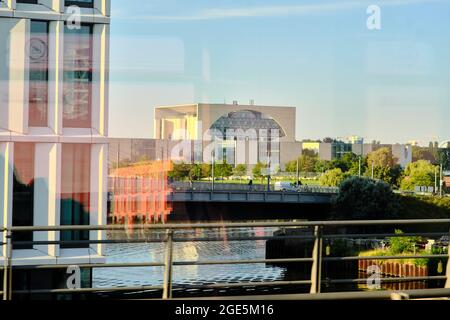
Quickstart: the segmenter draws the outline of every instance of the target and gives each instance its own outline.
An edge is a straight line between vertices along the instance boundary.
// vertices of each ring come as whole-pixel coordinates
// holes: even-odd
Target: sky
[[[110,75],[110,137],[153,138],[153,111],[155,106],[194,103],[231,103],[235,100],[244,105],[253,100],[259,105],[292,106],[297,108],[297,140],[360,135],[368,141],[377,140],[387,143],[401,143],[416,140],[425,145],[430,141],[450,140],[450,0],[245,0],[112,0]],[[380,9],[381,30],[369,30],[367,7],[377,5]]]

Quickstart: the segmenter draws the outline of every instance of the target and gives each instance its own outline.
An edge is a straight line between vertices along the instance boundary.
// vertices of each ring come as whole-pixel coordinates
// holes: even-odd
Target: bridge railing
[[[214,191],[231,191],[254,192],[267,192],[267,185],[261,184],[254,184],[250,187],[248,184],[230,183],[215,183],[214,186]],[[174,182],[170,184],[172,190],[177,191],[212,191],[213,187],[211,182],[198,182],[196,181],[191,183],[187,182]],[[295,192],[304,193],[327,193],[336,194],[339,192],[339,188],[331,187],[327,187],[312,185],[303,185],[298,188]],[[272,183],[270,191],[275,191]]]
[[[163,225],[134,225],[133,230],[164,232],[164,238],[144,239],[111,239],[68,241],[59,240],[51,241],[15,241],[14,245],[60,245],[64,244],[77,245],[95,244],[142,243],[156,242],[165,244],[164,260],[157,262],[80,264],[76,267],[93,269],[102,268],[119,268],[164,267],[164,280],[162,285],[117,287],[77,288],[72,289],[62,288],[19,290],[13,289],[13,273],[18,269],[37,270],[53,270],[71,268],[72,264],[15,265],[12,234],[27,232],[98,231],[126,231],[128,227],[123,225],[97,226],[16,227],[0,229],[4,239],[2,246],[4,254],[4,265],[0,268],[3,272],[3,287],[0,293],[4,300],[11,300],[15,294],[78,294],[120,292],[144,292],[150,290],[161,290],[163,299],[173,299],[173,280],[174,266],[201,266],[251,264],[274,264],[311,263],[310,278],[305,280],[223,283],[201,285],[205,289],[216,289],[279,286],[306,285],[310,287],[310,295],[279,295],[284,299],[358,299],[389,298],[393,292],[353,292],[321,293],[324,284],[365,283],[368,279],[322,279],[323,263],[329,261],[396,260],[428,258],[433,259],[449,259],[448,251],[446,254],[377,256],[364,257],[360,256],[351,256],[331,257],[324,254],[324,239],[350,238],[363,239],[420,236],[434,238],[449,236],[450,232],[392,233],[351,233],[345,234],[334,232],[329,233],[325,232],[329,228],[356,227],[371,227],[428,226],[450,227],[450,219],[441,219],[437,220],[388,220],[366,221],[328,221],[306,222],[262,222],[228,223],[171,224]],[[257,228],[279,228],[283,230],[294,228],[309,228],[313,230],[313,234],[303,235],[243,236],[227,237],[227,241],[239,241],[281,239],[279,240],[308,239],[313,240],[313,249],[310,257],[271,259],[202,260],[188,261],[176,261],[173,254],[174,244],[178,242],[211,242],[224,241],[219,237],[186,237],[182,231],[196,229],[207,229],[226,230],[232,228]],[[405,291],[403,295],[418,297],[450,296],[450,266],[441,275],[433,276],[384,277],[379,279],[380,283],[437,280],[446,281],[445,288],[439,289]]]

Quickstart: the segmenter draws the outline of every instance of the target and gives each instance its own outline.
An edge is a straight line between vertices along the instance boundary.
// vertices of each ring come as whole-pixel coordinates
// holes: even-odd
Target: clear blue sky
[[[418,140],[424,144],[431,140],[450,139],[450,0],[307,0],[303,1],[283,0],[124,0],[112,0],[110,114],[110,135],[116,137],[153,137],[153,106],[199,102],[223,103],[237,100],[243,104],[254,98],[255,104],[297,106],[297,138],[343,137],[354,134],[391,143]],[[381,30],[368,30],[366,9],[371,3],[381,7]]]

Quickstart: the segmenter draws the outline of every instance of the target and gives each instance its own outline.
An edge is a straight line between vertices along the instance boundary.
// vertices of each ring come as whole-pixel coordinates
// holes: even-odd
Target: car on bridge
[[[297,185],[293,183],[287,182],[276,182],[274,186],[274,191],[280,191],[287,192],[285,191],[297,192],[299,189]]]

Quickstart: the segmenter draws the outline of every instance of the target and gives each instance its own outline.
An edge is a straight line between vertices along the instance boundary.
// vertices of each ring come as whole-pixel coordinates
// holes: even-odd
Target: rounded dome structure
[[[285,132],[281,127],[276,120],[269,116],[260,112],[249,110],[244,110],[240,111],[231,112],[219,118],[211,127],[211,129],[220,131],[224,136],[228,130],[242,130],[246,131],[251,130],[255,130],[257,133],[260,130],[268,130],[268,132],[278,130],[279,137],[285,137]]]

